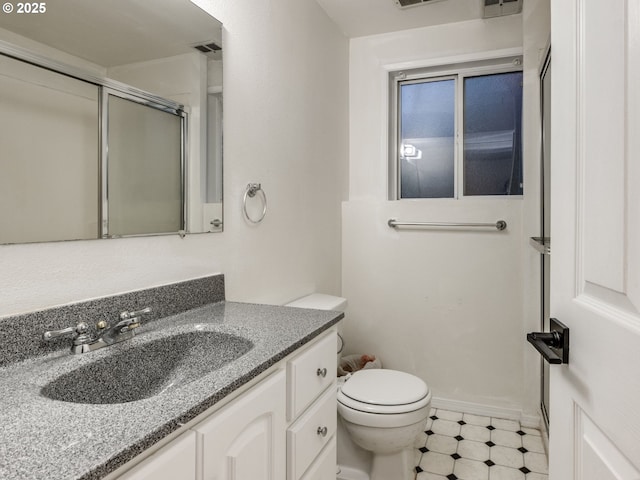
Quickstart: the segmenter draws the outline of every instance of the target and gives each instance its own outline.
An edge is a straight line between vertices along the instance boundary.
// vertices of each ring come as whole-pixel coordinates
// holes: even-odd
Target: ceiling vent
[[[213,59],[218,60],[222,58],[222,47],[213,42],[211,42],[204,44],[194,45],[195,49],[205,54],[209,57]]]
[[[394,0],[395,4],[400,8],[402,9],[420,5],[422,5],[439,2],[443,0]]]
[[[522,0],[484,0],[484,9],[483,18],[489,18],[502,16],[521,13],[522,9]]]

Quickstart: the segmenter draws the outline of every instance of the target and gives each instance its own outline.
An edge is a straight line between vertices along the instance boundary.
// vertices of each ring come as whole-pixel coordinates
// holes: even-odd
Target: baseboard
[[[524,414],[521,410],[503,407],[499,407],[463,401],[435,397],[432,398],[431,407],[476,415],[515,420],[520,421],[521,425],[528,428],[540,429],[541,425],[541,420],[539,415]]]

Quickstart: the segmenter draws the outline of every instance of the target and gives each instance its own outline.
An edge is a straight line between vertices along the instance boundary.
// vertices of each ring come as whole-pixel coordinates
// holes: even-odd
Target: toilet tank
[[[324,310],[340,311],[344,312],[347,305],[347,300],[344,298],[330,295],[315,293],[300,298],[285,305],[290,307],[305,308]]]
[[[300,298],[285,305],[289,307],[305,308],[323,310],[339,311],[344,312],[347,306],[347,301],[345,298],[319,293],[315,293]],[[342,335],[341,322],[338,325],[337,356],[337,363],[340,364],[341,354],[344,347],[344,343]]]

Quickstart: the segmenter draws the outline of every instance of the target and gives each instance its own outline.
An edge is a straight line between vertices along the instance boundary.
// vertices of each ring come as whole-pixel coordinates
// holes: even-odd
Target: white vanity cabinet
[[[174,480],[178,479],[183,480],[196,480],[196,433],[192,431],[187,431],[179,437],[163,447],[152,455],[118,478],[118,480]]]
[[[285,401],[286,379],[285,372],[281,370],[264,380],[234,401],[194,427],[199,436],[202,447],[202,480],[278,480],[284,478],[285,466]]]
[[[327,445],[317,458],[313,464],[301,478],[301,480],[335,480],[337,467],[337,453],[336,438],[334,437]]]
[[[335,480],[336,471],[335,438],[337,425],[336,382],[337,361],[336,354],[337,338],[334,332],[323,337],[291,358],[287,363],[287,388],[288,392],[287,417],[291,423],[287,430],[287,480]],[[326,467],[331,463],[331,468]]]
[[[336,332],[332,329],[273,366],[252,386],[221,407],[215,406],[184,427],[184,433],[138,463],[122,474],[115,472],[104,479],[136,480],[285,480],[336,480]]]

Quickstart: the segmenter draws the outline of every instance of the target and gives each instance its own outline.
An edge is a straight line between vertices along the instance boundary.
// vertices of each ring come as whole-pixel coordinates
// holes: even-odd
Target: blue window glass
[[[399,93],[399,130],[400,198],[454,198],[455,172],[455,79],[442,80],[406,83],[400,84]]]
[[[521,135],[522,113],[522,71],[464,78],[463,125],[464,150],[463,159],[464,196],[480,195],[523,195],[522,162],[522,140]]]

